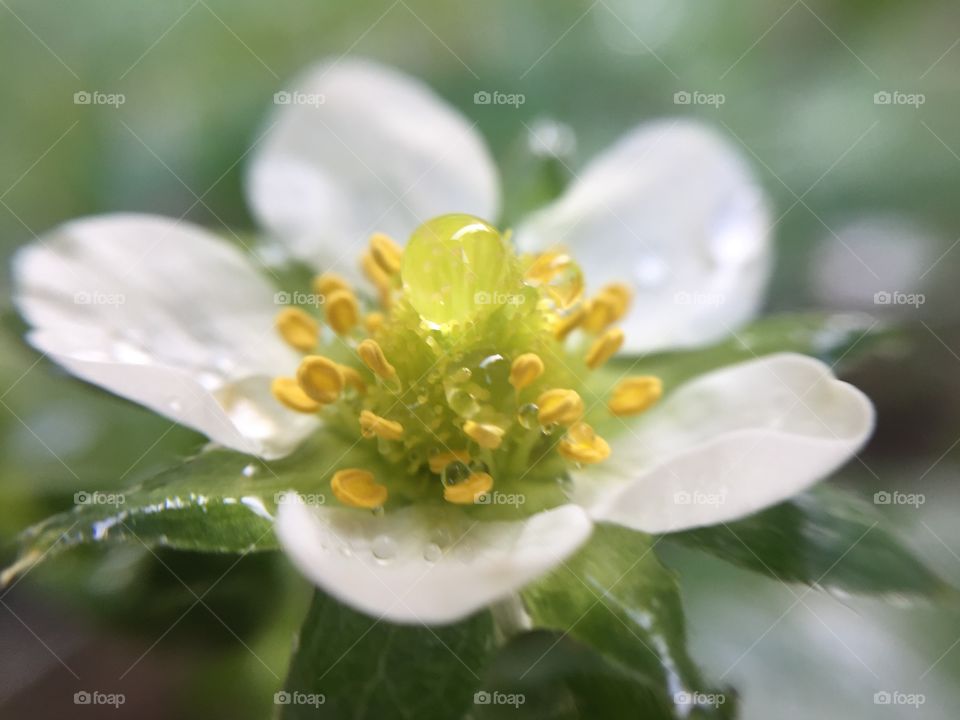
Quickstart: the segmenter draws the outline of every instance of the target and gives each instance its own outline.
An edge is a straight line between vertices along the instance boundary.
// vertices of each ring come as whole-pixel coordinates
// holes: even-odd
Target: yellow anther
[[[555,250],[540,254],[527,269],[524,276],[527,283],[536,287],[543,287],[552,298],[563,308],[569,307],[582,297],[583,289],[583,277],[579,268],[570,256],[564,251]]]
[[[612,283],[601,289],[599,293],[586,304],[586,311],[583,326],[588,332],[598,333],[622,318],[628,310],[632,294],[629,287],[621,283]]]
[[[319,295],[325,298],[337,290],[352,290],[350,284],[341,276],[335,273],[328,272],[317,276],[313,279],[312,286],[315,292]]]
[[[303,352],[308,352],[316,347],[319,334],[319,326],[316,320],[300,308],[289,307],[282,310],[276,317],[275,325],[282,338],[292,347]]]
[[[359,316],[359,309],[357,299],[350,289],[338,289],[330,293],[326,298],[325,304],[326,320],[335,333],[342,336],[348,334],[358,322]]]
[[[315,413],[321,408],[321,404],[309,397],[301,388],[296,379],[289,377],[278,377],[271,383],[271,391],[275,398],[289,409],[304,413]]]
[[[509,380],[510,384],[518,391],[522,390],[530,385],[540,377],[544,371],[544,364],[540,357],[534,353],[526,353],[517,357],[512,363]]]
[[[385,322],[385,315],[380,312],[371,312],[365,317],[364,322],[365,328],[370,335],[374,335]]]
[[[618,416],[625,416],[641,413],[648,409],[658,401],[662,395],[662,382],[658,377],[650,376],[633,376],[622,381],[614,388],[608,403],[608,407],[611,413]]]
[[[495,449],[499,447],[505,433],[504,429],[496,425],[488,423],[479,423],[468,419],[463,426],[463,430],[465,434],[479,444],[482,448],[489,449]]]
[[[362,435],[367,438],[371,438],[375,436],[387,440],[399,440],[403,437],[404,429],[400,423],[383,418],[368,410],[362,410],[359,419]]]
[[[382,233],[374,233],[370,239],[370,252],[373,259],[383,272],[388,275],[396,275],[400,271],[402,255],[402,248],[390,237]]]
[[[538,409],[538,420],[542,426],[555,424],[570,425],[577,422],[584,413],[584,404],[579,394],[572,390],[566,389],[552,389],[541,394],[537,401]]]
[[[386,487],[376,482],[373,473],[362,469],[351,468],[337,471],[331,479],[331,487],[334,494],[343,504],[358,508],[373,509],[384,506],[388,496],[388,491]]]
[[[396,370],[387,360],[380,345],[374,340],[370,339],[365,339],[357,346],[357,352],[361,360],[371,371],[384,380],[392,380],[396,375]]]
[[[480,498],[491,490],[493,486],[493,479],[489,474],[481,472],[470,473],[468,478],[461,482],[444,487],[444,499],[451,503],[467,505],[476,503]]]
[[[586,316],[585,310],[580,306],[575,311],[564,317],[558,317],[555,325],[553,329],[554,337],[559,341],[565,340],[569,335],[573,331],[582,325]]]
[[[565,436],[558,445],[558,452],[566,459],[577,463],[588,464],[600,462],[609,457],[611,451],[607,442],[595,433],[592,427],[585,423],[580,422],[569,428]]]
[[[297,371],[297,382],[305,394],[317,402],[327,404],[336,401],[343,389],[344,383],[344,378],[339,365],[323,356],[307,356],[301,363]]]
[[[624,341],[624,332],[619,328],[613,328],[608,330],[595,340],[588,351],[585,360],[587,366],[591,369],[595,369],[601,366],[609,360],[620,348]]]
[[[349,366],[338,365],[346,385],[354,389],[358,394],[363,395],[366,391],[366,384],[361,375],[357,370]]]
[[[430,471],[436,474],[441,474],[445,467],[453,462],[460,462],[465,464],[469,462],[471,457],[466,449],[439,453],[430,457],[428,461]]]
[[[380,298],[381,303],[385,306],[389,306],[392,287],[391,277],[383,270],[374,258],[372,252],[368,251],[361,256],[361,266],[365,275],[372,284],[377,288]]]

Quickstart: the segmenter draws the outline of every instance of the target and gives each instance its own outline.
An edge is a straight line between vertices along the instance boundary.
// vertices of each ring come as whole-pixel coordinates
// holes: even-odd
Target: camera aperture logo
[[[274,294],[274,304],[285,306],[291,305],[296,306],[307,306],[318,307],[324,305],[326,301],[325,295],[316,293],[308,293],[300,291],[286,292],[288,291],[279,291]]]
[[[724,694],[720,693],[710,693],[681,691],[674,694],[674,700],[675,704],[683,706],[710,707],[717,708],[726,703],[726,698]]]
[[[99,291],[78,291],[74,293],[73,300],[74,304],[79,305],[89,305],[118,307],[124,305],[126,301],[125,293],[111,293]]]
[[[520,493],[505,493],[498,491],[494,491],[478,495],[475,500],[475,504],[482,505],[510,505],[514,507],[518,507],[526,503],[526,498],[524,494]]]
[[[874,305],[880,305],[903,306],[911,306],[918,309],[921,305],[925,304],[926,298],[924,294],[920,293],[908,293],[897,291],[880,291],[874,294]]]
[[[325,704],[326,699],[324,694],[320,693],[306,693],[299,691],[279,691],[274,694],[274,705],[287,705],[310,706],[317,708],[321,705]]]
[[[511,106],[517,108],[524,104],[526,99],[524,94],[520,93],[506,93],[497,90],[491,91],[481,90],[474,93],[473,99],[474,105],[480,105]]]
[[[488,292],[482,291],[474,294],[474,303],[478,305],[520,305],[526,303],[526,296],[521,293]]]
[[[322,493],[305,493],[290,491],[283,491],[275,494],[274,501],[277,506],[299,502],[301,504],[309,506],[321,506],[326,504],[326,496]]]
[[[307,106],[316,108],[326,103],[325,95],[320,93],[306,93],[298,91],[279,91],[274,94],[274,105],[294,105]]]
[[[724,504],[726,499],[727,490],[724,487],[720,492],[712,493],[708,493],[701,491],[696,491],[692,492],[686,491],[679,491],[674,494],[674,503],[678,505],[695,505],[720,506]]]
[[[498,691],[477,691],[474,695],[474,705],[509,705],[517,708],[525,703],[525,695],[521,693],[506,693]]]
[[[100,91],[90,91],[82,90],[74,93],[73,98],[74,105],[97,105],[108,106],[118,108],[126,102],[126,98],[124,94],[120,93],[108,93]]]
[[[675,105],[684,105],[711,106],[718,110],[726,101],[725,95],[721,93],[709,93],[698,91],[676,91],[673,96],[673,101]]]
[[[74,504],[78,506],[85,505],[102,505],[119,506],[125,504],[125,496],[121,493],[109,493],[98,491],[85,491],[81,490],[74,494]]]
[[[926,98],[924,94],[920,93],[907,93],[897,90],[891,91],[879,91],[874,94],[873,101],[875,105],[889,105],[910,106],[916,109],[925,104]]]
[[[85,705],[110,706],[117,708],[125,704],[126,699],[124,693],[106,693],[99,691],[84,691],[74,692],[73,701],[75,705]]]
[[[921,493],[906,493],[898,491],[889,492],[887,491],[880,491],[874,494],[873,502],[877,505],[903,505],[912,506],[918,508],[925,503],[925,495]]]
[[[875,705],[885,705],[910,706],[917,708],[926,703],[926,695],[919,693],[906,693],[898,691],[888,691],[884,690],[874,694],[873,699]]]

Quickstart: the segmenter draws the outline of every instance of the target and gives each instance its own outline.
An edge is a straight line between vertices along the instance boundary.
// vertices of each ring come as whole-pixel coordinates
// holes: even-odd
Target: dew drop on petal
[[[379,535],[373,541],[371,548],[373,554],[377,559],[384,560],[390,560],[396,555],[397,549],[396,542],[390,537],[386,535]]]
[[[248,477],[253,477],[256,472],[257,468],[254,464],[248,464],[243,468],[242,472],[243,476]]]
[[[435,543],[429,543],[425,548],[423,554],[425,560],[432,563],[437,561],[443,556],[443,552],[439,545]]]
[[[535,428],[538,423],[537,419],[539,408],[536,403],[526,403],[519,408],[517,414],[517,422],[524,428],[529,430]]]

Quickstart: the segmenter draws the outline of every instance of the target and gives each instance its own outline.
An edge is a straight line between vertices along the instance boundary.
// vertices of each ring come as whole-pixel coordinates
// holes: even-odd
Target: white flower
[[[857,452],[873,428],[873,407],[861,392],[835,379],[826,365],[803,356],[780,353],[711,372],[669,392],[661,406],[625,422],[606,463],[573,468],[569,502],[518,521],[484,521],[482,510],[413,505],[376,514],[345,507],[309,507],[295,499],[280,504],[275,530],[294,563],[317,585],[354,607],[396,622],[441,623],[453,621],[510,594],[571,556],[589,537],[593,522],[610,522],[656,534],[733,520],[789,498],[829,474]],[[74,374],[203,433],[221,446],[270,459],[287,455],[321,425],[316,415],[286,410],[271,394],[271,379],[295,373],[302,356],[275,334],[276,289],[243,253],[206,231],[180,221],[137,215],[112,215],[67,222],[15,257],[16,299],[35,347]],[[769,216],[765,199],[739,156],[716,134],[688,120],[643,124],[585,167],[562,197],[519,224],[517,245],[531,251],[561,242],[580,259],[590,283],[628,280],[636,294],[633,309],[621,322],[631,352],[714,342],[750,318],[761,303],[770,268]],[[497,173],[485,145],[471,125],[418,81],[370,62],[344,59],[317,66],[301,78],[289,103],[279,106],[249,168],[248,193],[255,214],[268,234],[302,261],[349,275],[355,250],[376,230],[404,239],[425,220],[453,211],[495,220],[499,207]],[[380,425],[374,433],[389,438],[391,430]]]

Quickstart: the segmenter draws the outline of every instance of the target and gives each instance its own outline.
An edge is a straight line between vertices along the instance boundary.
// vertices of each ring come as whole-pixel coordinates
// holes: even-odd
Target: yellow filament
[[[388,275],[396,275],[400,271],[402,255],[402,248],[390,237],[382,233],[374,233],[370,239],[370,252],[373,259],[382,271]]]
[[[571,332],[581,326],[585,320],[586,314],[584,309],[580,307],[566,317],[559,317],[553,330],[554,336],[557,340],[562,342],[569,336]]]
[[[607,442],[595,433],[592,427],[582,422],[574,425],[568,429],[567,433],[558,445],[558,451],[565,459],[575,462],[585,464],[598,463],[609,457],[611,451]]]
[[[359,316],[359,309],[357,299],[350,289],[337,289],[326,296],[325,308],[327,324],[340,336],[348,334],[358,322]]]
[[[444,499],[454,504],[473,504],[493,488],[493,479],[489,474],[481,472],[470,473],[468,478],[462,482],[444,487]]]
[[[613,328],[608,330],[594,341],[587,353],[585,361],[587,365],[590,369],[595,369],[601,366],[609,360],[620,348],[624,341],[624,332],[619,328]]]
[[[368,410],[362,410],[359,419],[362,435],[367,438],[371,438],[375,436],[387,440],[399,440],[403,437],[404,429],[400,423],[383,418]]]
[[[465,464],[469,462],[471,457],[466,449],[439,453],[430,457],[428,461],[430,472],[440,475],[446,466],[453,462],[460,462]]]
[[[339,365],[323,356],[307,356],[301,363],[297,371],[297,382],[305,394],[317,402],[327,404],[336,401],[342,392],[344,384],[344,378]]]
[[[300,308],[289,307],[282,310],[276,317],[275,325],[282,338],[292,347],[303,352],[308,352],[317,346],[319,331],[319,326],[316,320]]]
[[[302,390],[295,378],[287,377],[278,377],[271,383],[271,391],[276,399],[289,409],[304,413],[315,413],[321,408],[321,404],[310,397]]]
[[[643,412],[656,403],[662,395],[662,383],[659,378],[652,376],[634,376],[621,381],[614,389],[608,402],[608,407],[611,413],[618,416],[627,416]]]
[[[371,371],[384,380],[392,380],[396,375],[396,370],[387,360],[380,345],[374,340],[370,339],[365,339],[358,345],[357,350],[359,356],[361,360]]]
[[[362,469],[353,468],[336,471],[331,480],[331,487],[336,498],[347,505],[358,508],[373,509],[383,506],[388,496],[388,491],[386,487],[376,482],[373,473]]]
[[[465,434],[479,444],[482,448],[489,449],[495,449],[499,447],[505,433],[504,429],[496,425],[488,423],[478,423],[472,420],[468,420],[464,423],[463,430]]]
[[[352,388],[360,395],[366,394],[366,385],[360,373],[355,369],[351,367],[343,365],[338,365],[346,385]]]
[[[361,266],[365,275],[377,289],[379,294],[381,303],[386,307],[390,305],[390,298],[392,287],[391,277],[383,270],[374,258],[372,252],[368,251],[361,256]]]
[[[534,353],[526,353],[517,357],[512,364],[510,374],[509,381],[517,391],[519,391],[529,386],[539,378],[544,371],[544,364],[540,357]]]
[[[584,404],[579,394],[572,390],[566,389],[552,389],[541,394],[537,400],[538,408],[538,420],[541,425],[551,425],[556,423],[564,425],[570,425],[578,421],[584,412]]]
[[[328,272],[317,276],[313,279],[312,286],[315,292],[325,298],[337,290],[352,290],[350,284],[341,276],[335,273]]]

